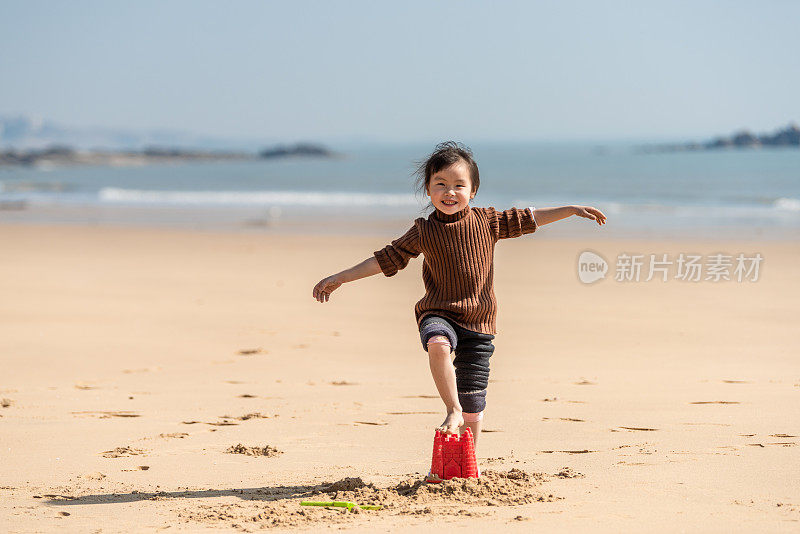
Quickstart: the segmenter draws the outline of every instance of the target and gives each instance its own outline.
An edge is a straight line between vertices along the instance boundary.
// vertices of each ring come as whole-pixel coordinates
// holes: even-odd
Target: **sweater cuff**
[[[373,254],[377,261],[384,275],[388,277],[395,275],[398,271],[397,267],[392,262],[388,257],[385,248],[380,250],[376,251],[375,250]]]

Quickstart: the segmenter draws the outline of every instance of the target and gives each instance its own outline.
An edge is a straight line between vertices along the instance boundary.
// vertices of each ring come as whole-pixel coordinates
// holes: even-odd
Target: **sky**
[[[119,2],[0,0],[0,115],[33,115],[69,126],[180,130],[200,134],[271,140],[423,142],[456,139],[468,142],[488,141],[701,139],[746,128],[763,133],[800,119],[800,30],[800,1],[569,1],[563,2],[385,1],[153,1]]]

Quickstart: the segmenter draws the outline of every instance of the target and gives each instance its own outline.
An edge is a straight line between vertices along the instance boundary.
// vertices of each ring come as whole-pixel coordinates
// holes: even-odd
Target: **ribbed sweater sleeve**
[[[519,209],[515,207],[499,212],[492,207],[486,208],[490,226],[495,236],[495,240],[518,237],[523,235],[532,233],[536,231],[537,225],[531,208]]]
[[[382,249],[375,251],[374,254],[384,275],[388,277],[395,275],[398,271],[406,267],[410,259],[416,257],[421,253],[418,227],[416,222],[405,234],[398,238]]]

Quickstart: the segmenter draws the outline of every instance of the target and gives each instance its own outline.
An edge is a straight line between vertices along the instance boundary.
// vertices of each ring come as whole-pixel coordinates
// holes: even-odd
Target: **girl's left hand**
[[[573,206],[575,213],[573,214],[583,217],[596,220],[600,226],[606,222],[606,216],[599,210],[593,207],[589,206]]]

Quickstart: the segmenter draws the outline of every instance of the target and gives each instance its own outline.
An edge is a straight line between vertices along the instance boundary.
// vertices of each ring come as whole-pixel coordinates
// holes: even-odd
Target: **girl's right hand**
[[[313,297],[321,303],[328,301],[332,292],[341,286],[343,282],[337,279],[336,274],[323,279],[317,283],[313,290]]]

